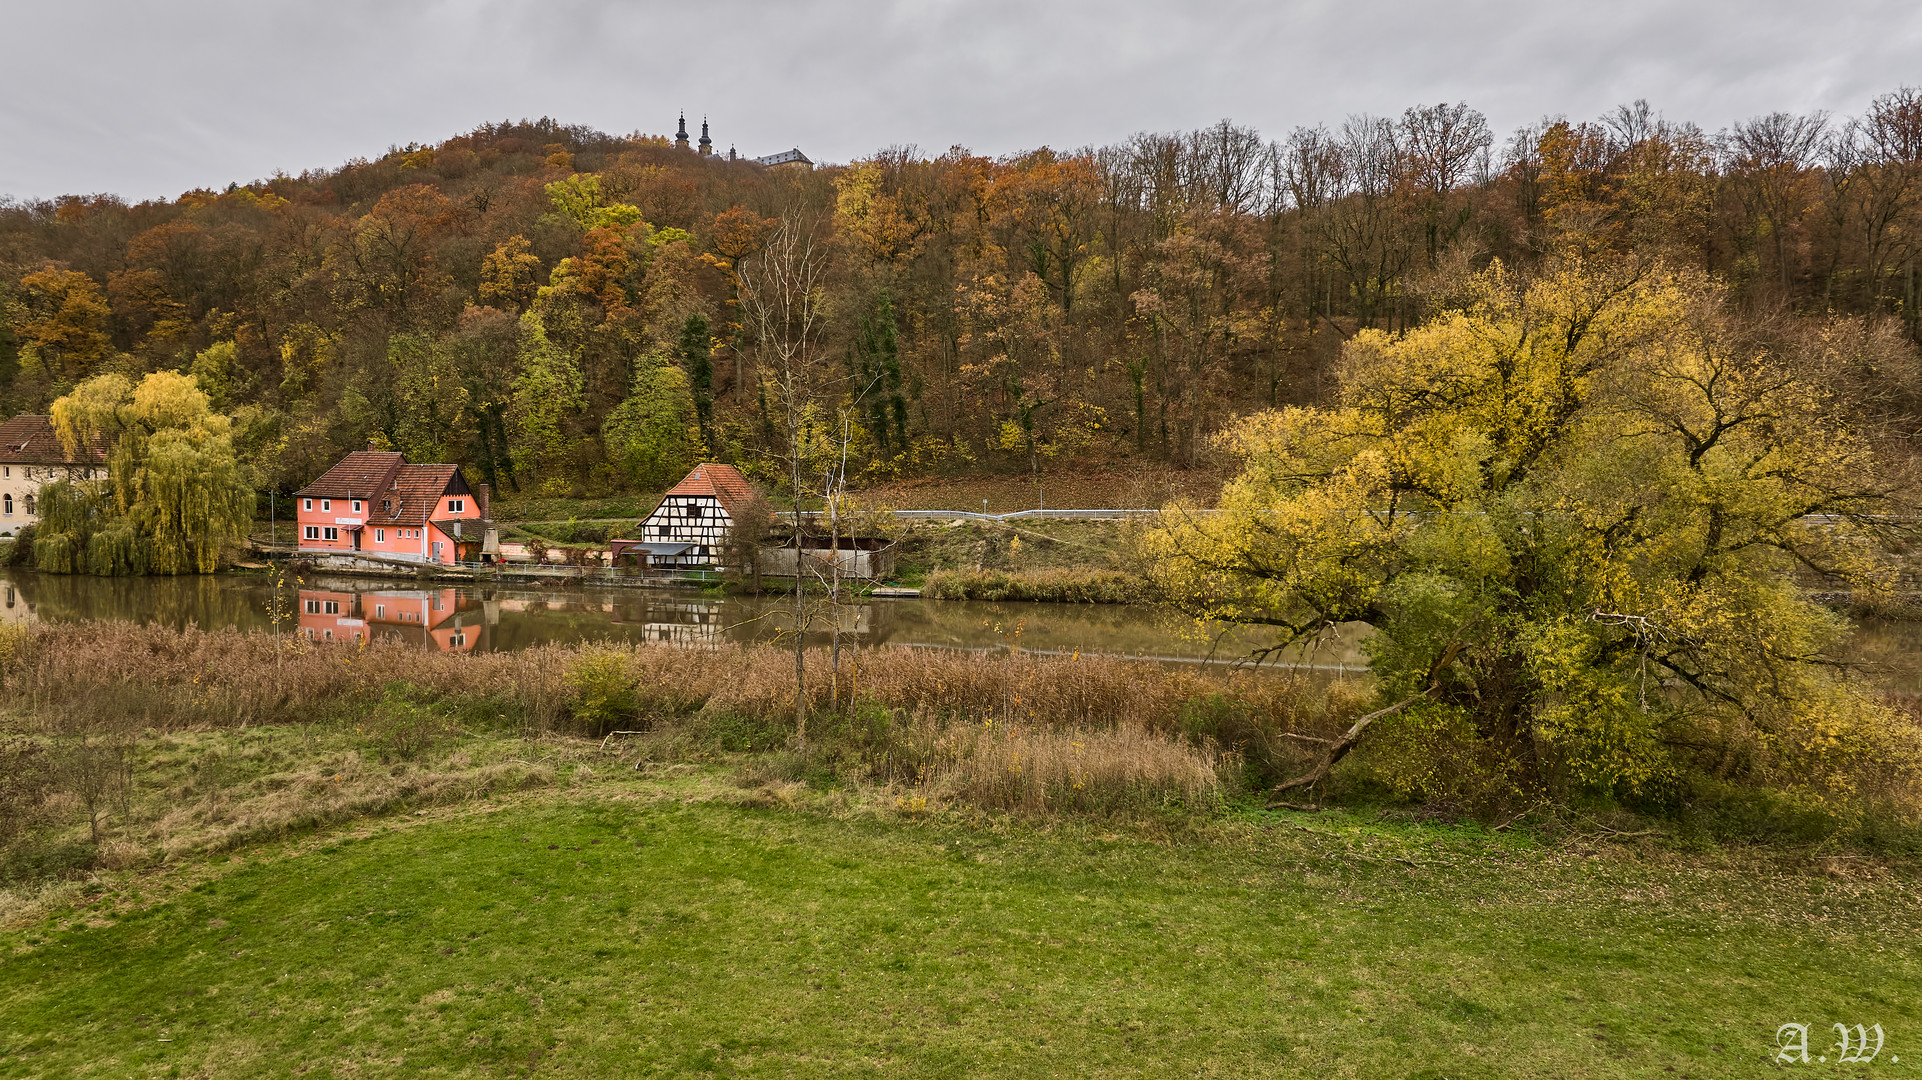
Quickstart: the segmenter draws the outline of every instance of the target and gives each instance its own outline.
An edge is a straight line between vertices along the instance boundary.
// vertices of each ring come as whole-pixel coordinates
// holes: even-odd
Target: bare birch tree
[[[810,228],[794,214],[783,214],[764,248],[739,266],[743,317],[757,353],[764,385],[773,391],[783,412],[784,444],[781,448],[794,502],[795,577],[792,600],[796,686],[795,709],[797,749],[806,753],[806,710],[804,560],[803,472],[806,455],[801,424],[815,398],[821,376],[816,349],[824,321],[823,298],[828,257],[825,247],[817,244]]]

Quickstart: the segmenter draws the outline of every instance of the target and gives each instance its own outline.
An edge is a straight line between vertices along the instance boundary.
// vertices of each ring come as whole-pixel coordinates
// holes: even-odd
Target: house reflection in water
[[[303,589],[298,593],[298,625],[300,634],[317,641],[396,640],[413,642],[445,652],[470,652],[479,645],[486,625],[481,603],[451,589],[400,589],[362,592]]]
[[[32,608],[18,593],[14,584],[10,580],[0,584],[4,592],[4,606],[0,606],[0,625],[23,624],[32,619]]]

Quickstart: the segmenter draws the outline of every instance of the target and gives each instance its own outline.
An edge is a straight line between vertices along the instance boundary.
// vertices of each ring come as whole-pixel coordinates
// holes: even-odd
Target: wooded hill
[[[1209,435],[1236,413],[1319,399],[1342,340],[1361,326],[1403,331],[1450,297],[1453,283],[1496,258],[1520,272],[1571,260],[1654,259],[1716,274],[1766,334],[1847,334],[1869,381],[1908,362],[1918,331],[1915,263],[1922,240],[1922,90],[1884,94],[1860,117],[1771,114],[1713,134],[1635,103],[1592,123],[1551,117],[1499,139],[1474,109],[1447,104],[1295,131],[1276,141],[1231,123],[1066,153],[1045,148],[1004,158],[893,147],[851,164],[809,170],[700,156],[654,136],[617,137],[552,121],[488,124],[434,146],[410,146],[340,167],[130,206],[107,194],[0,206],[0,410],[38,411],[90,374],[185,370],[228,413],[257,487],[291,491],[370,439],[420,460],[463,461],[504,495],[584,496],[659,486],[708,453],[783,487],[792,408],[804,440],[847,431],[853,468],[869,480],[961,472],[1049,470],[1121,459],[1180,469],[1205,461]],[[782,392],[780,364],[801,363],[809,376]],[[770,322],[768,297],[802,301]]]

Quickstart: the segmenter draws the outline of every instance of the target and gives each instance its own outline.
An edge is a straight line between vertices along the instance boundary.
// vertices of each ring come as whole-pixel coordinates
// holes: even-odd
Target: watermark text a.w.
[[[1852,1026],[1837,1022],[1831,1026],[1837,1036],[1837,1042],[1828,1048],[1829,1053],[1820,1053],[1812,1059],[1809,1039],[1810,1025],[1792,1022],[1779,1026],[1776,1035],[1777,1061],[1791,1063],[1828,1063],[1832,1059],[1838,1063],[1872,1063],[1883,1050],[1885,1041],[1884,1032],[1879,1023],[1867,1026],[1859,1024]],[[1899,1057],[1890,1056],[1890,1063],[1899,1062]]]

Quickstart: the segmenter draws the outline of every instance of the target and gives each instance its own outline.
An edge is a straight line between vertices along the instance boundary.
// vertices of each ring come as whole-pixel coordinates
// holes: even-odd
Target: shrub
[[[382,761],[417,761],[428,755],[441,741],[455,734],[457,728],[428,695],[405,683],[389,684],[381,702],[365,717],[360,726]]]
[[[610,650],[594,650],[579,656],[568,667],[565,678],[570,691],[567,710],[592,734],[603,734],[633,720],[639,710],[635,684],[628,672],[625,654]]]

